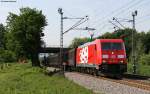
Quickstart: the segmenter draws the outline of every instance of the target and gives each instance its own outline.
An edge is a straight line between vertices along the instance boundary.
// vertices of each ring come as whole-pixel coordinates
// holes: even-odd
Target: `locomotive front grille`
[[[127,65],[125,64],[103,64],[101,68],[103,72],[116,73],[122,73],[127,71]]]

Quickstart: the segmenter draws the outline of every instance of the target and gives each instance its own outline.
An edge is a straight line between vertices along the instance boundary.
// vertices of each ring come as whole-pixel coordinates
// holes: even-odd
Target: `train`
[[[124,42],[122,39],[97,39],[91,42],[88,42],[84,44],[79,46],[76,48],[69,50],[68,51],[64,53],[63,65],[64,65],[66,70],[71,71],[73,70],[82,71],[93,74],[98,75],[101,73],[108,75],[119,76],[127,72],[127,68],[126,53]],[[57,61],[57,62],[53,62],[53,60],[49,58],[50,60],[49,64],[53,64],[53,63],[57,64],[61,64],[58,61],[59,59],[59,55],[57,55],[54,60],[58,60]]]

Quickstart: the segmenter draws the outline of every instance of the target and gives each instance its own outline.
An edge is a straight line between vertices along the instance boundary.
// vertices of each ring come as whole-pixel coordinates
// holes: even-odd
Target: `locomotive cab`
[[[100,43],[101,49],[101,71],[103,72],[117,74],[122,74],[127,71],[126,55],[125,48],[123,40],[119,39],[114,39],[108,40],[110,39],[104,39],[106,40],[102,40]]]

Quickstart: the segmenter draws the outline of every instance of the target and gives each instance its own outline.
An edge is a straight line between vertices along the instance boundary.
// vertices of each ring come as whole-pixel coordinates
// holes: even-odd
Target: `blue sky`
[[[93,28],[95,28],[94,35],[95,37],[102,34],[106,32],[113,32],[113,25],[107,21],[111,20],[111,22],[113,17],[120,18],[119,20],[126,19],[132,19],[131,13],[136,10],[138,11],[138,14],[136,18],[136,28],[139,32],[143,31],[147,32],[150,28],[149,23],[150,25],[150,0],[17,0],[17,2],[15,3],[0,3],[0,23],[2,23],[6,25],[5,23],[9,12],[11,12],[19,14],[19,8],[26,7],[36,8],[43,11],[43,13],[46,17],[48,22],[48,26],[45,27],[44,31],[45,35],[44,40],[45,41],[47,46],[54,45],[59,45],[60,29],[60,16],[57,11],[60,6],[63,10],[65,18],[66,17],[83,17],[87,15],[89,16],[89,20],[85,23],[78,27],[83,28],[87,26]],[[78,37],[88,37],[90,36],[88,32],[87,31],[77,30],[73,30],[71,31],[70,31],[64,35],[64,44],[65,46],[69,45],[73,38]],[[79,20],[64,20],[64,31],[78,21]],[[121,24],[122,24],[126,27],[132,27],[132,24],[128,22],[122,22],[121,20]]]

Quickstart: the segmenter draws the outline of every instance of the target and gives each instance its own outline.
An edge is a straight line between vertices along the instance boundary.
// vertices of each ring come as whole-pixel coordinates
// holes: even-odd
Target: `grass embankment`
[[[92,91],[86,89],[76,84],[75,84],[71,81],[69,81],[62,76],[48,76],[44,75],[43,70],[39,68],[31,67],[31,65],[29,64],[11,64],[11,66],[4,68],[0,70],[0,94],[92,94]]]
[[[145,76],[150,76],[150,66],[148,65],[139,64],[137,67],[137,74]],[[128,63],[128,73],[133,73],[133,65],[130,63]]]

